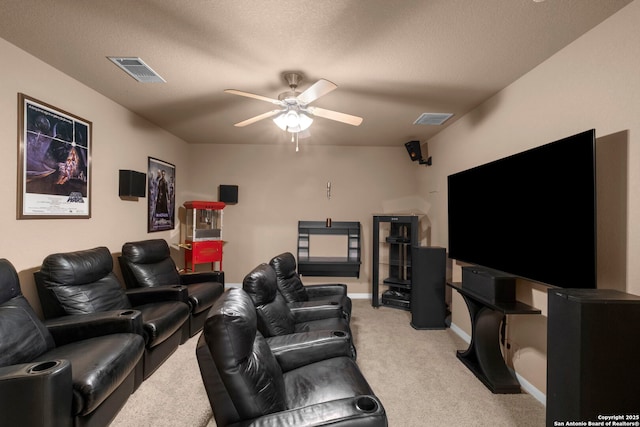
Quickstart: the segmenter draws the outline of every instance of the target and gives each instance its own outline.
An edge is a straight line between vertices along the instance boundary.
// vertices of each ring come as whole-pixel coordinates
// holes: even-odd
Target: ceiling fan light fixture
[[[286,113],[285,118],[286,125],[288,129],[294,129],[298,127],[299,127],[299,122],[300,122],[298,114],[294,111],[291,110]]]
[[[299,113],[293,110],[288,111],[283,113],[276,116],[273,120],[274,122],[281,130],[290,132],[291,133],[295,133],[303,131],[307,129],[311,126],[313,119],[303,112]]]
[[[286,117],[286,113],[282,113],[277,115],[277,116],[273,118],[273,122],[282,130],[285,131],[287,130]]]
[[[304,113],[299,113],[299,123],[300,131],[304,131],[308,129],[311,125],[313,123],[313,119],[311,117]]]

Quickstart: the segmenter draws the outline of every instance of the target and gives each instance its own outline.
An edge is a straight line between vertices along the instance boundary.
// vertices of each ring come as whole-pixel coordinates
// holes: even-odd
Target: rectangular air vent
[[[108,57],[112,62],[136,80],[143,83],[150,83],[167,82],[153,70],[142,60],[136,57]]]
[[[448,119],[454,115],[450,113],[422,113],[414,122],[414,124],[427,125],[441,125]]]

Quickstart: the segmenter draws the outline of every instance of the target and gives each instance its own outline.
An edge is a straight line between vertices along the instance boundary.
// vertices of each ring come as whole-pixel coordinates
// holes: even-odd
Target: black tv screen
[[[523,278],[553,286],[569,288],[596,288],[596,199],[595,166],[595,129],[585,132],[528,150],[508,157],[448,176],[448,248],[450,258],[512,274]]]

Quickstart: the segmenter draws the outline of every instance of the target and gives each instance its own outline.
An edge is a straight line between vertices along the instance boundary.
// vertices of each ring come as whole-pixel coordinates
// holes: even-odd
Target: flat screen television
[[[504,272],[548,285],[567,288],[596,288],[596,225],[595,130],[590,130],[448,176],[448,248],[450,258]]]

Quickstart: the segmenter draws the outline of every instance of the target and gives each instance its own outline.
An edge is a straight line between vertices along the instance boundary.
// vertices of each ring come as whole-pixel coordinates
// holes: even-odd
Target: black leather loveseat
[[[387,426],[387,420],[384,408],[370,387],[353,359],[347,356],[318,356],[318,352],[309,355],[307,359],[297,357],[284,363],[277,359],[266,339],[258,332],[256,310],[250,297],[243,289],[233,288],[225,292],[214,305],[197,345],[196,353],[203,381],[218,427],[261,426]]]
[[[13,266],[5,259],[0,259],[0,426],[38,427],[105,426],[109,424],[135,389],[136,373],[142,370],[142,358],[144,350],[144,340],[140,334],[121,332],[131,330],[141,330],[141,313],[131,310],[91,315],[70,316],[43,325],[21,292],[18,276]]]
[[[118,259],[126,287],[130,289],[174,285],[182,285],[187,288],[189,304],[191,309],[189,320],[188,334],[183,337],[183,342],[201,331],[208,313],[214,302],[224,292],[224,272],[208,271],[184,273],[179,273],[176,265],[171,257],[169,245],[164,239],[150,239],[142,241],[128,242],[122,246],[122,254]]]
[[[132,309],[140,311],[142,319],[142,335],[145,341],[144,366],[144,379],[148,378],[179,346],[187,328],[190,311],[186,287],[178,285],[124,290],[113,272],[113,258],[107,247],[97,247],[92,249],[49,255],[44,259],[40,271],[34,273],[38,293],[45,318],[50,319],[62,318],[69,315],[78,315]]]

